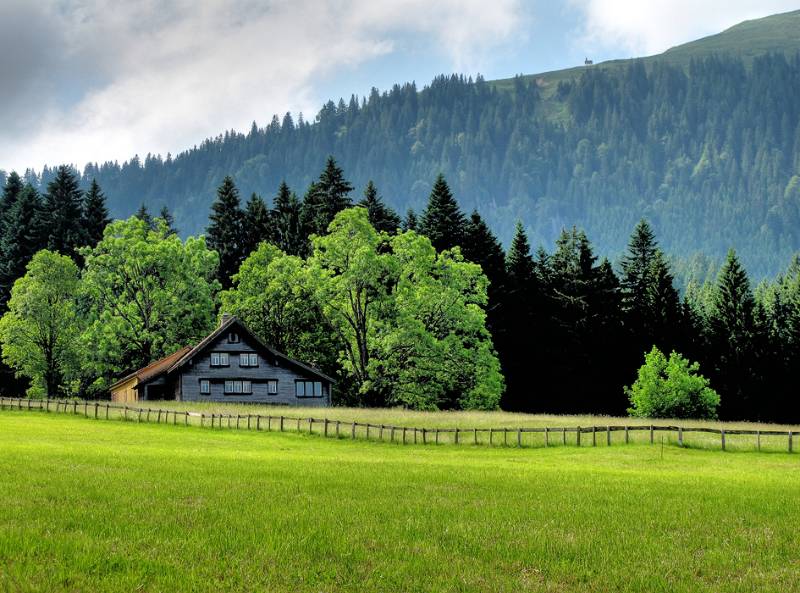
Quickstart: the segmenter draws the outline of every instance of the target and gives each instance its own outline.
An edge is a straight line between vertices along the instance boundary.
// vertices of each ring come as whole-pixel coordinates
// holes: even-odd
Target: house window
[[[278,392],[278,381],[276,380],[268,380],[267,382],[268,390],[268,394],[273,395],[277,394]]]
[[[239,335],[236,333],[230,332],[228,338],[228,342],[231,343],[239,343],[240,341]]]
[[[322,383],[320,382],[298,380],[296,383],[296,397],[322,397]]]
[[[224,390],[226,395],[251,394],[252,392],[252,383],[248,380],[226,380],[224,384]]]
[[[253,353],[241,353],[239,356],[239,367],[258,367],[258,358],[257,354]]]
[[[206,395],[210,394],[210,381],[206,379],[202,379],[204,380],[200,380],[200,393]]]
[[[229,366],[229,353],[211,352],[211,366]]]

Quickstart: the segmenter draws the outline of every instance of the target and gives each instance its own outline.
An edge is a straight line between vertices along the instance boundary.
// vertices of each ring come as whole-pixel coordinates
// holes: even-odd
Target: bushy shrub
[[[709,380],[699,374],[699,364],[690,362],[674,351],[668,358],[655,346],[645,357],[645,362],[638,372],[638,377],[634,384],[625,390],[632,405],[628,410],[630,416],[662,418],[692,418],[713,419],[717,417],[717,409],[720,403],[720,397],[709,385]]]

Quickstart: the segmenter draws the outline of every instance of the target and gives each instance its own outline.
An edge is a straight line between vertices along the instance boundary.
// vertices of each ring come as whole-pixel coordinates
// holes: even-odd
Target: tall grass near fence
[[[783,451],[794,452],[799,431],[793,427],[778,427],[766,425],[745,428],[735,425],[702,426],[695,423],[678,424],[650,423],[618,423],[620,419],[605,419],[608,423],[587,425],[501,426],[476,426],[471,428],[432,426],[413,426],[345,420],[338,417],[291,415],[287,407],[277,408],[282,414],[262,413],[257,409],[240,406],[235,412],[196,411],[189,408],[173,409],[159,405],[145,407],[86,400],[41,400],[0,397],[0,409],[71,413],[98,419],[192,426],[220,430],[236,430],[303,433],[331,438],[359,439],[397,444],[509,447],[607,446],[640,443],[727,450]],[[333,409],[310,408],[315,412],[328,412]]]

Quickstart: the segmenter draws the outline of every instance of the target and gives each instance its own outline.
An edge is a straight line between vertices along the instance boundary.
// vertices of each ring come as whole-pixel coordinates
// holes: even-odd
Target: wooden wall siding
[[[115,402],[119,402],[123,403],[128,402],[133,402],[138,400],[138,391],[135,389],[138,383],[138,377],[133,377],[121,384],[112,391],[111,396],[111,400]]]
[[[323,397],[299,398],[295,396],[295,379],[320,380],[313,376],[294,368],[289,368],[283,360],[276,367],[275,360],[266,360],[264,352],[260,352],[256,345],[240,333],[240,343],[228,343],[227,332],[193,360],[191,364],[186,364],[179,379],[181,399],[185,401],[263,402],[278,404],[312,406],[330,406],[330,385],[323,381]],[[252,380],[252,395],[241,394],[229,395],[224,394],[224,380]],[[230,365],[226,367],[211,367],[211,352],[228,352],[230,356]],[[240,367],[238,354],[244,352],[258,354],[259,367]],[[209,379],[211,383],[211,392],[208,396],[200,393],[200,379]],[[271,395],[267,393],[268,389],[267,380],[278,380],[278,393]]]

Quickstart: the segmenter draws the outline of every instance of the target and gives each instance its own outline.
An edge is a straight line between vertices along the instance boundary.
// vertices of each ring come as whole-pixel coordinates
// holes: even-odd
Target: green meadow
[[[800,456],[777,452],[726,452],[635,443],[628,446],[525,448],[408,446],[289,433],[199,429],[195,427],[97,420],[63,414],[5,410],[0,417],[0,591],[362,591],[366,592],[569,591],[800,591]]]

